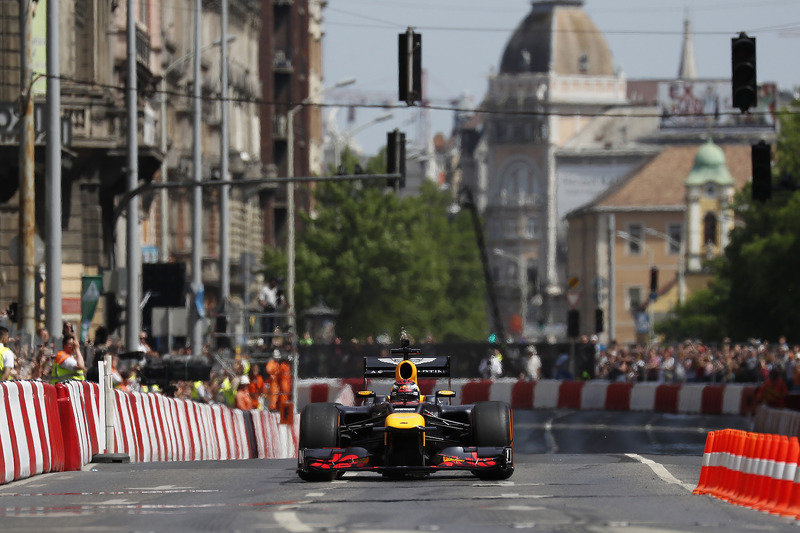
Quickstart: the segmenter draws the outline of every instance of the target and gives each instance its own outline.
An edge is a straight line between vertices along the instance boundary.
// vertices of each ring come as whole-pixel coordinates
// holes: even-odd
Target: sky
[[[349,140],[354,140],[368,155],[376,153],[386,142],[386,133],[395,127],[405,132],[410,144],[424,135],[426,121],[432,133],[442,132],[449,136],[453,118],[453,111],[439,110],[422,111],[397,102],[397,35],[410,27],[422,35],[422,67],[427,73],[426,97],[433,105],[448,106],[449,102],[467,95],[477,106],[488,88],[488,76],[497,70],[504,49],[513,32],[530,11],[531,0],[329,0],[323,11],[323,87],[330,87],[343,80],[356,78],[352,85],[324,91],[325,102],[379,107],[339,108],[334,117],[338,130]],[[731,78],[730,40],[742,31],[757,39],[757,72],[759,82],[776,82],[781,89],[791,89],[800,84],[800,0],[686,0],[679,2],[668,0],[584,0],[583,8],[607,40],[616,66],[630,79],[677,77],[683,38],[683,20],[690,19],[698,78]],[[332,107],[323,111],[326,119],[333,113]],[[379,108],[384,104],[398,106],[391,109]],[[392,118],[376,122],[391,113]]]

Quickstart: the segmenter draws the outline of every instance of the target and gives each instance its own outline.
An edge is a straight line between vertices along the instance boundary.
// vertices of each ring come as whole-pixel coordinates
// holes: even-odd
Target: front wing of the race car
[[[513,450],[512,446],[500,447],[472,447],[450,446],[436,452],[426,464],[397,464],[391,465],[383,464],[383,457],[377,457],[364,448],[358,446],[345,448],[300,449],[298,453],[298,474],[309,474],[311,478],[328,474],[352,471],[365,471],[392,474],[415,473],[430,473],[451,470],[463,470],[470,471],[479,477],[499,477],[513,468]]]

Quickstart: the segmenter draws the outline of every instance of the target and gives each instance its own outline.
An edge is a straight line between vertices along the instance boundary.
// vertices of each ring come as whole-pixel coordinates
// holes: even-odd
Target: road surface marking
[[[663,465],[634,453],[628,453],[627,456],[644,464],[650,467],[652,471],[664,481],[668,483],[678,485],[690,491],[694,490],[695,486],[682,482],[673,476]]]

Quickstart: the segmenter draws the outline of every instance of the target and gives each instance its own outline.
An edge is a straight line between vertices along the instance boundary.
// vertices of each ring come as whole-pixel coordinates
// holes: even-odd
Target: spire
[[[693,47],[690,30],[690,22],[687,15],[684,21],[684,32],[682,52],[678,76],[679,79],[696,79],[696,71]]]

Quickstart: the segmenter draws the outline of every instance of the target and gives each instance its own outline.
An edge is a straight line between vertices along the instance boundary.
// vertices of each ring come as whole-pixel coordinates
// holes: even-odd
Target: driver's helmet
[[[415,382],[409,379],[403,379],[395,382],[391,389],[390,398],[390,402],[395,403],[419,403],[420,399],[420,392],[419,388]]]

